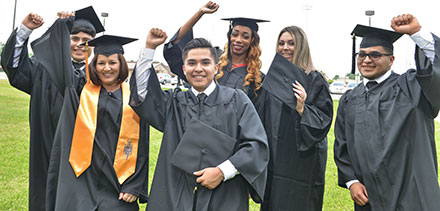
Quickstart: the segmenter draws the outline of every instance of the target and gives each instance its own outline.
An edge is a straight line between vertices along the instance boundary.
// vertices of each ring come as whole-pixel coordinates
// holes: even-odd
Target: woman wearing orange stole
[[[54,141],[54,147],[52,151],[48,177],[47,200],[48,210],[138,210],[137,198],[141,202],[146,202],[148,186],[148,124],[142,122],[128,104],[130,90],[128,85],[125,81],[128,76],[128,67],[123,55],[122,45],[135,41],[136,39],[105,35],[86,43],[86,46],[94,46],[94,57],[87,71],[87,82],[79,94],[71,85],[71,75],[64,75],[71,72],[65,70],[60,73],[50,73],[59,83],[65,98]],[[69,34],[73,14],[68,13],[64,19],[58,19],[46,36],[51,36],[51,33],[61,33],[62,39],[68,39],[64,34]],[[44,42],[56,42],[60,40],[45,39],[44,35],[39,41]]]

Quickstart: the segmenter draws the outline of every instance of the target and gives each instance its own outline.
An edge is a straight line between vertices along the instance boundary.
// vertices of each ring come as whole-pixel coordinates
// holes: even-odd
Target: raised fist
[[[36,29],[43,25],[44,22],[42,17],[37,14],[31,13],[30,13],[23,19],[22,24],[28,28],[32,30]]]
[[[399,33],[411,35],[417,32],[421,29],[421,27],[418,21],[413,15],[409,14],[401,14],[403,15],[399,15],[393,18],[391,22],[391,26],[395,31]]]
[[[149,32],[148,37],[147,35],[146,45],[145,47],[147,48],[154,49],[158,46],[162,44],[166,41],[167,37],[167,33],[158,28],[152,28]]]

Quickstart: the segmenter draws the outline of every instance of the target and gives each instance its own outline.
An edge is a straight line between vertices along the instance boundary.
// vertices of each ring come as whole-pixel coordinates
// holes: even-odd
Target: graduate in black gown
[[[249,193],[256,202],[261,202],[264,192],[269,151],[263,127],[253,105],[243,91],[215,84],[214,77],[218,69],[215,59],[216,51],[209,42],[202,38],[195,39],[187,44],[183,51],[184,69],[186,77],[192,86],[190,90],[183,92],[178,89],[163,91],[160,87],[155,71],[147,61],[152,61],[153,49],[166,40],[166,34],[158,29],[152,29],[147,39],[146,47],[143,51],[130,81],[132,90],[131,105],[138,114],[155,128],[163,132],[163,138],[148,203],[146,210],[249,210]],[[225,151],[217,145],[226,144],[226,140],[230,141]]]
[[[255,101],[255,105],[265,127],[271,151],[271,159],[269,163],[265,197],[261,206],[261,210],[290,210],[313,211],[322,210],[325,176],[325,170],[327,158],[327,134],[330,128],[333,114],[333,106],[327,83],[323,76],[314,68],[306,35],[302,29],[296,26],[290,26],[285,28],[279,33],[277,43],[277,53],[263,82],[262,88]]]
[[[357,64],[360,72],[364,78],[363,82],[352,90],[345,93],[340,100],[335,126],[335,142],[334,149],[335,161],[338,168],[338,184],[342,187],[348,188],[355,205],[355,210],[364,210],[385,211],[394,210],[411,211],[415,210],[422,211],[440,210],[440,190],[438,180],[438,167],[434,134],[434,119],[438,114],[440,106],[440,39],[433,34],[426,33],[415,17],[409,14],[403,14],[393,18],[391,24],[394,31],[390,31],[361,25],[357,25],[352,34],[363,37],[357,57]],[[392,43],[403,34],[408,34],[416,44],[416,51],[415,58],[417,69],[411,69],[401,75],[394,73],[391,69],[394,60]]]
[[[128,104],[130,93],[129,85],[125,81],[128,76],[128,67],[123,55],[123,45],[136,39],[105,35],[88,42],[91,46],[95,46],[93,59],[86,74],[88,79],[82,90],[79,94],[71,79],[74,74],[58,69],[50,69],[56,71],[48,71],[52,78],[57,78],[64,87],[64,100],[60,118],[54,139],[49,167],[47,183],[47,210],[138,210],[137,198],[141,202],[145,202],[147,198],[148,178],[148,124],[140,120]],[[40,42],[58,42],[47,37],[59,36],[62,40],[68,40],[68,35],[73,19],[72,14],[66,14],[64,19],[59,19],[52,27],[51,33],[44,35]],[[37,53],[45,50],[43,43],[39,43],[33,47]],[[66,56],[68,52],[65,48],[61,53]]]
[[[43,20],[39,15],[31,13],[25,17],[21,24],[17,29],[13,31],[2,52],[2,57],[1,64],[8,77],[10,84],[14,87],[30,95],[29,121],[30,127],[29,190],[29,210],[45,210],[45,195],[47,172],[53,139],[60,114],[63,101],[62,93],[59,92],[59,82],[49,76],[45,70],[48,67],[43,65],[43,62],[55,62],[61,59],[59,50],[65,48],[70,49],[69,55],[69,67],[62,70],[74,72],[74,76],[71,78],[75,87],[81,87],[85,81],[84,62],[85,56],[83,47],[78,47],[78,43],[93,39],[96,34],[104,30],[99,20],[92,7],[89,7],[76,11],[77,17],[73,24],[73,28],[70,35],[70,40],[66,40],[62,47],[58,42],[51,46],[43,46],[47,51],[40,54],[35,53],[34,57],[29,58],[27,46],[30,34],[34,30],[42,26]],[[57,37],[52,37],[52,39],[57,39]]]

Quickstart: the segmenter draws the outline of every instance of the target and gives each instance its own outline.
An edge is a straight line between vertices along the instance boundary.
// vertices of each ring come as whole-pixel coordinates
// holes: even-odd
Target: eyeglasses
[[[375,61],[379,59],[383,56],[391,56],[394,54],[387,54],[376,51],[373,51],[369,53],[363,52],[365,51],[361,51],[357,53],[356,54],[358,60],[362,60],[366,59],[367,56],[369,56],[369,58]]]

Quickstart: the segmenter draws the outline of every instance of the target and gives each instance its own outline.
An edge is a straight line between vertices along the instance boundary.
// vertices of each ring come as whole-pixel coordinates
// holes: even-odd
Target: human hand
[[[158,46],[164,43],[167,38],[167,33],[158,28],[152,28],[149,32],[149,34],[148,34],[145,47],[148,48],[152,49],[156,49],[157,47]]]
[[[196,176],[200,176],[196,179],[196,182],[209,189],[214,189],[223,181],[224,177],[224,176],[220,168],[216,167],[211,167],[209,168],[205,168],[205,169],[192,173]]]
[[[218,10],[219,6],[217,3],[210,1],[208,3],[203,6],[200,10],[202,13],[203,14],[210,14],[216,12]]]
[[[354,182],[350,187],[350,193],[352,198],[354,202],[360,206],[365,206],[369,201],[367,192],[365,186],[359,182]]]
[[[409,14],[401,14],[403,15],[399,15],[393,18],[391,22],[391,26],[394,30],[395,31],[399,33],[411,35],[419,31],[420,31],[421,27],[417,19],[413,15]]]
[[[61,12],[57,12],[57,14],[58,18],[62,19],[69,18],[76,15],[75,14],[74,12],[60,11]]]
[[[22,23],[23,25],[32,30],[36,29],[43,25],[44,23],[43,18],[37,14],[31,13],[30,13],[23,19]]]
[[[302,116],[304,109],[305,102],[307,98],[307,94],[303,86],[297,81],[294,81],[296,82],[292,84],[295,97],[296,97],[297,101],[296,109],[298,113]]]
[[[119,200],[123,200],[128,203],[131,203],[136,201],[137,199],[137,197],[129,193],[120,193],[119,196],[118,200],[119,198]]]

